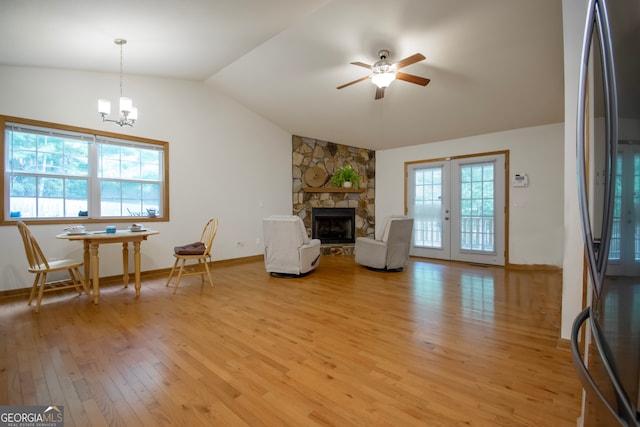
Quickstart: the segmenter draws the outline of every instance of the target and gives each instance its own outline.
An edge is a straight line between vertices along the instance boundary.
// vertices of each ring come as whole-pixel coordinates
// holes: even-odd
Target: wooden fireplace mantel
[[[361,188],[354,188],[332,187],[302,187],[302,191],[310,193],[362,193],[367,189]]]

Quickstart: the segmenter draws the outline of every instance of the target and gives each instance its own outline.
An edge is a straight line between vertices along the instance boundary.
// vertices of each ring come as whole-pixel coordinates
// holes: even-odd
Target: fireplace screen
[[[322,243],[355,243],[355,208],[313,208],[312,213],[312,238],[320,239]]]

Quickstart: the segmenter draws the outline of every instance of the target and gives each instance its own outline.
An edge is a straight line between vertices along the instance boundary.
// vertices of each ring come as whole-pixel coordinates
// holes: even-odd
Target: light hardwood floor
[[[66,426],[534,426],[574,426],[579,415],[581,390],[567,348],[558,345],[562,274],[548,271],[516,271],[412,258],[404,273],[376,273],[355,264],[353,257],[323,256],[319,268],[305,279],[271,278],[259,259],[236,265],[213,264],[214,288],[194,277],[185,278],[176,295],[164,286],[166,278],[143,281],[140,299],[136,299],[133,287],[104,286],[98,307],[70,293],[45,297],[38,317],[22,296],[0,300],[0,405],[64,405]]]

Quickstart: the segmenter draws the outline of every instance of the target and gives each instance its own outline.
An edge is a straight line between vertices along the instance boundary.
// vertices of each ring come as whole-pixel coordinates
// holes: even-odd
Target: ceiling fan
[[[337,87],[337,89],[341,89],[369,78],[377,87],[375,96],[375,100],[383,98],[384,94],[385,88],[389,86],[393,80],[397,79],[423,86],[426,86],[430,81],[430,79],[397,71],[400,69],[426,59],[424,55],[417,53],[395,63],[388,60],[389,52],[386,50],[381,50],[377,53],[380,59],[372,65],[370,65],[360,62],[351,62],[351,64],[363,67],[371,70],[371,74],[353,81]]]

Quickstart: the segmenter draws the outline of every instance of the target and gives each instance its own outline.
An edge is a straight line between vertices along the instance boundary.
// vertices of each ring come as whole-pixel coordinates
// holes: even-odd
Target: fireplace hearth
[[[355,242],[355,208],[312,208],[312,238],[320,239],[322,244],[351,243]]]

